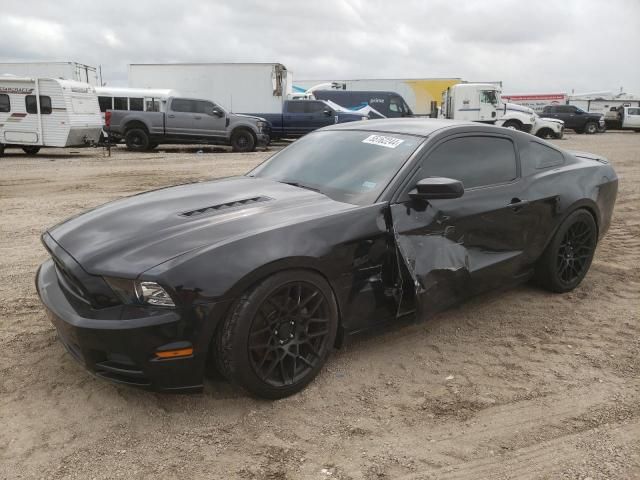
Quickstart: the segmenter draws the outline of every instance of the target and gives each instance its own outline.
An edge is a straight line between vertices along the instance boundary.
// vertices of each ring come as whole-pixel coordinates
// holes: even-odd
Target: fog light
[[[171,350],[157,351],[155,354],[157,358],[165,359],[169,358],[173,358],[184,357],[193,355],[193,350],[192,346],[187,348],[183,348]]]

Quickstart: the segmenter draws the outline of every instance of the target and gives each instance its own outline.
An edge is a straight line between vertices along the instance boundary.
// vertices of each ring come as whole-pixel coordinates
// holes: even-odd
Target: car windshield
[[[360,205],[374,203],[378,197],[396,173],[424,140],[422,137],[392,133],[385,133],[366,131],[333,131],[329,130],[312,133],[298,140],[272,157],[252,171],[248,175],[272,180],[318,191],[338,201]]]

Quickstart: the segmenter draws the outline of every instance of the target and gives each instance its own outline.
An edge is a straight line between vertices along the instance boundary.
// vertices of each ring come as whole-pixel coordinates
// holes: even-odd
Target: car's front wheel
[[[594,134],[598,132],[598,125],[594,122],[589,122],[585,125],[584,130],[586,134]]]
[[[256,142],[254,137],[251,132],[245,129],[239,129],[232,134],[231,141],[231,145],[234,152],[250,152],[254,151]]]
[[[579,285],[588,271],[594,255],[597,241],[597,227],[593,217],[588,211],[580,209],[570,214],[558,229],[536,266],[536,277],[538,282],[542,287],[551,291],[561,293],[570,291]]]
[[[289,396],[303,389],[319,372],[333,348],[338,326],[338,311],[331,288],[321,276],[307,271],[297,270],[277,273],[259,283],[239,299],[216,334],[215,356],[219,370],[230,380],[256,396],[273,399]]]

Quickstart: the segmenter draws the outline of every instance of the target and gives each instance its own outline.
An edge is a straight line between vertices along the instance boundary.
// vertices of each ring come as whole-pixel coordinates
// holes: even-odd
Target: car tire
[[[232,382],[258,397],[273,399],[283,398],[298,392],[311,382],[319,372],[334,347],[338,324],[338,311],[332,289],[320,275],[304,270],[291,270],[277,273],[260,282],[243,295],[235,304],[216,334],[214,354],[218,370]]]
[[[521,131],[522,129],[522,125],[517,121],[513,120],[509,120],[505,122],[501,125],[505,128],[513,129]]]
[[[236,131],[232,134],[231,141],[231,145],[234,152],[241,152],[241,153],[254,151],[256,142],[254,137],[252,133],[245,129],[241,129]]]
[[[42,148],[38,146],[25,146],[21,148],[27,155],[32,156],[36,155],[40,150]]]
[[[535,275],[538,284],[549,291],[560,293],[571,291],[579,285],[588,271],[592,261],[597,243],[597,227],[593,215],[584,209],[579,209],[570,214],[559,227],[536,265]]]
[[[536,134],[537,137],[545,139],[550,138],[555,138],[555,134],[554,133],[551,129],[547,128],[544,128],[539,131]]]
[[[587,134],[594,134],[598,132],[598,125],[594,122],[587,122],[584,128],[584,132]]]
[[[147,151],[150,145],[150,141],[148,133],[144,129],[140,128],[132,128],[126,132],[125,137],[125,142],[128,150],[133,151],[140,152]]]

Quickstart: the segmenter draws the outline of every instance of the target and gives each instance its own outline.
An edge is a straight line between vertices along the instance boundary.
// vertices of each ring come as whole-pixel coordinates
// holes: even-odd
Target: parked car
[[[593,134],[605,128],[604,116],[597,114],[589,113],[573,105],[550,105],[543,108],[541,116],[563,120],[565,128],[571,129],[578,133],[582,133]]]
[[[530,133],[541,138],[545,138],[562,139],[564,132],[564,123],[562,120],[550,118],[542,118],[536,114],[535,114],[535,122],[534,122]]]
[[[551,292],[567,292],[578,286],[588,272],[598,242],[609,229],[619,181],[612,166],[601,156],[564,151],[543,140],[521,132],[482,124],[432,119],[392,119],[334,125],[309,134],[279,152],[246,175],[161,189],[108,203],[49,229],[41,238],[51,257],[38,268],[36,287],[61,340],[75,359],[96,375],[117,382],[163,391],[200,390],[209,360],[234,383],[261,397],[278,398],[298,392],[317,375],[334,346],[350,335],[407,318],[423,318],[488,289],[511,286],[532,278]]]
[[[403,98],[398,93],[386,91],[364,91],[342,90],[313,90],[313,95],[316,99],[325,100],[330,100],[343,107],[355,110],[368,106],[374,109],[384,117],[390,118],[405,117],[412,117],[413,113]]]
[[[357,121],[367,119],[360,114],[340,111],[333,108],[324,101],[310,100],[288,100],[284,102],[282,112],[278,113],[256,113],[250,114],[266,119],[270,124],[270,135],[271,139],[292,138],[300,137],[320,128],[337,123],[343,123]]]
[[[147,111],[107,110],[105,117],[105,128],[108,134],[116,139],[123,138],[129,150],[144,151],[152,149],[161,143],[204,143],[220,145],[231,145],[234,151],[247,152],[255,150],[256,146],[266,146],[269,141],[269,127],[266,119],[230,113],[210,100],[170,97],[167,101],[166,111]]]
[[[640,107],[621,106],[617,108],[617,116],[619,127],[622,129],[633,130],[636,132],[640,132]]]

